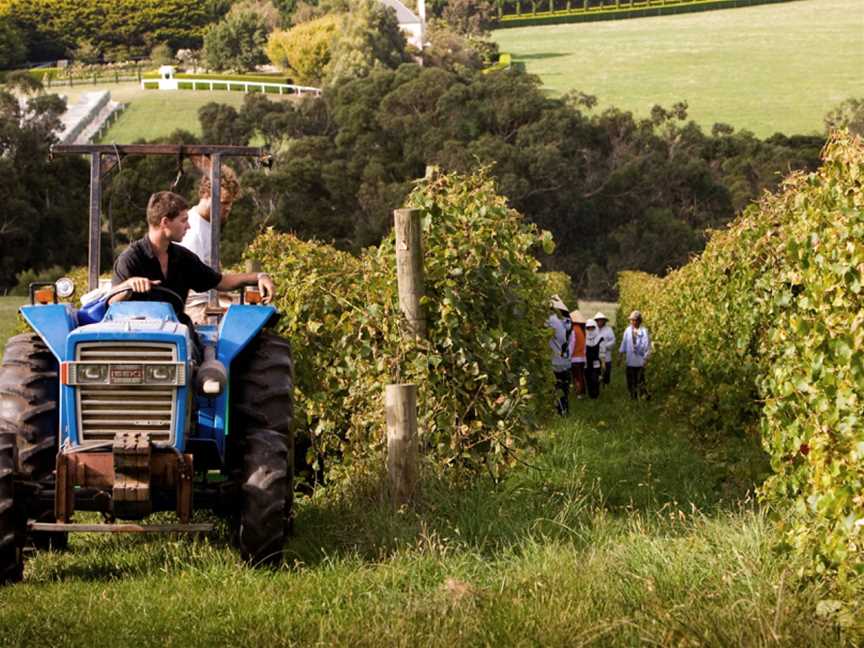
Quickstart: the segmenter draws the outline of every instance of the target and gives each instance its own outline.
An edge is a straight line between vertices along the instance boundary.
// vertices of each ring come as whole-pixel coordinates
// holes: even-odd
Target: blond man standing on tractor
[[[206,265],[211,266],[211,228],[210,219],[212,203],[211,183],[209,173],[204,172],[200,181],[198,191],[199,199],[197,204],[188,210],[189,229],[178,244],[194,252]],[[227,223],[233,204],[241,196],[241,188],[235,172],[229,167],[222,165],[221,172],[220,212],[222,226]],[[192,291],[187,298],[185,311],[194,323],[199,324],[206,323],[205,310],[208,304],[208,293]],[[219,300],[221,306],[226,307],[234,302],[230,295],[220,295]],[[265,277],[266,273],[259,273]]]

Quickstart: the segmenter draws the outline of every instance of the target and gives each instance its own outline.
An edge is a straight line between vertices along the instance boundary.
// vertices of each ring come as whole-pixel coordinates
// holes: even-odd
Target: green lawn
[[[202,134],[197,112],[200,107],[210,102],[227,104],[239,109],[243,104],[245,93],[237,91],[178,90],[172,91],[142,90],[137,82],[124,82],[119,84],[77,85],[70,87],[60,84],[52,86],[49,91],[66,96],[69,105],[74,104],[83,93],[106,90],[110,92],[112,100],[128,104],[128,108],[109,129],[101,140],[105,143],[129,143],[141,138],[149,140],[168,135],[178,129],[184,129],[196,135]],[[297,99],[288,95],[268,94],[269,99],[276,101],[292,101]]]
[[[686,430],[663,415],[655,402],[634,404],[625,398],[619,369],[614,387],[598,401],[576,400],[570,418],[551,423],[541,434],[539,450],[499,485],[483,479],[461,486],[426,478],[417,509],[391,514],[373,487],[323,491],[300,502],[295,537],[286,550],[286,566],[275,572],[248,569],[240,565],[224,534],[197,541],[172,537],[74,536],[70,552],[31,554],[23,583],[0,590],[0,624],[4,646],[288,646],[638,646],[836,646],[855,638],[842,634],[831,615],[815,614],[820,601],[834,597],[823,584],[796,579],[796,562],[773,551],[775,537],[770,519],[754,503],[751,490],[766,466],[758,453],[745,441],[706,449],[689,442]]]
[[[510,52],[516,61],[522,61],[529,72],[539,75],[547,88],[556,95],[575,89],[598,96],[602,106],[614,105],[645,116],[654,104],[668,105],[686,99],[691,117],[707,128],[719,121],[765,136],[778,131],[790,134],[822,131],[824,114],[847,97],[864,96],[864,4],[859,0],[800,0],[786,3],[672,16],[602,22],[502,29],[492,34],[503,52]]]
[[[148,140],[167,135],[178,129],[183,129],[201,136],[201,128],[198,118],[198,109],[207,103],[214,102],[230,105],[239,110],[242,105],[245,94],[241,92],[213,91],[190,91],[184,90],[172,91],[140,90],[128,99],[128,108],[102,138],[103,143],[128,143],[140,138]]]
[[[17,316],[18,308],[28,300],[24,297],[13,297],[5,296],[0,298],[0,349],[4,348],[6,340],[13,334],[17,326]]]

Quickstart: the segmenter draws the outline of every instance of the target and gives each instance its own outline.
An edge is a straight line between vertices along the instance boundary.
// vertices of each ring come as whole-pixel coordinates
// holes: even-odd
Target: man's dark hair
[[[151,195],[147,207],[147,220],[148,224],[155,227],[159,225],[163,217],[172,220],[179,216],[183,211],[188,210],[188,204],[183,197],[175,193],[168,191],[161,191]]]

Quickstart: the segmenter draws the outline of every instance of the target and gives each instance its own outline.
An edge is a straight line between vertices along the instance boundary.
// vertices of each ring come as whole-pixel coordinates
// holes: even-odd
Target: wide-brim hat
[[[637,320],[641,321],[642,319],[642,315],[640,311],[636,310],[632,311],[628,319],[628,321]]]
[[[597,328],[597,324],[594,318],[590,319],[588,319],[586,323],[586,328]]]
[[[550,307],[560,311],[564,311],[569,313],[569,309],[563,302],[557,294],[551,297],[549,303]]]
[[[609,318],[602,313],[602,312],[598,312],[594,315],[593,320],[598,320],[603,319],[601,320],[609,321]]]
[[[586,322],[584,315],[578,310],[572,310],[570,314],[572,322],[578,324],[585,324]]]

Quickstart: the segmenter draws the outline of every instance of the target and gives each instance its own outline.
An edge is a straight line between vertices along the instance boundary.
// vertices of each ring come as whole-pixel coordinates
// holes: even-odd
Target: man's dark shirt
[[[160,281],[159,285],[177,293],[185,304],[190,289],[200,292],[204,292],[216,287],[222,279],[222,275],[205,264],[193,252],[175,243],[169,245],[168,254],[167,277],[163,275],[159,261],[147,236],[132,243],[117,259],[114,265],[112,284],[115,286],[128,279],[137,276]],[[150,301],[164,301],[170,303],[174,301],[157,290],[146,294],[142,299]],[[191,326],[185,313],[178,313],[180,320]]]

